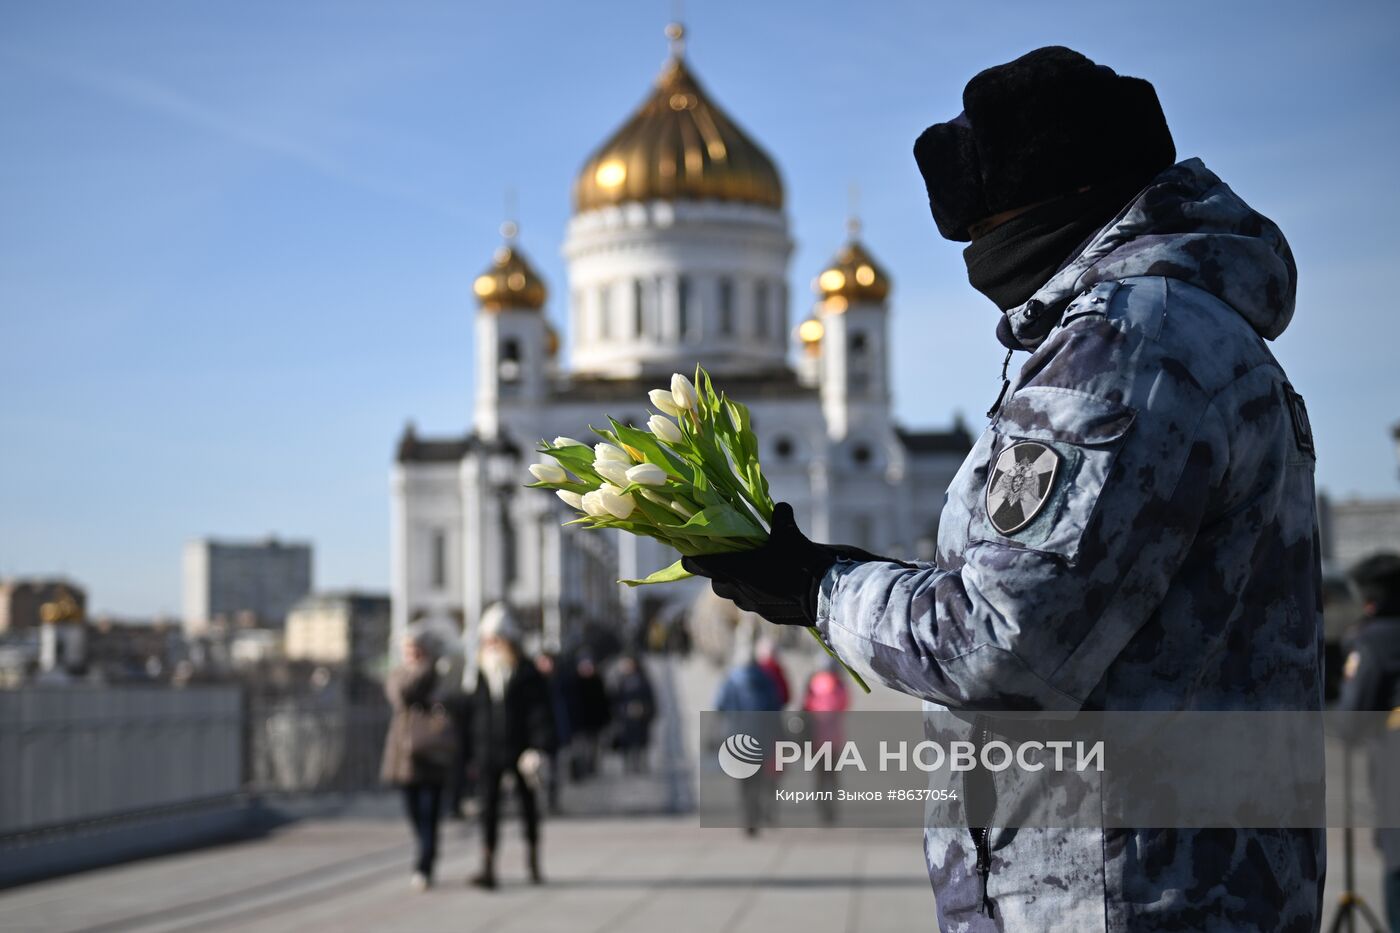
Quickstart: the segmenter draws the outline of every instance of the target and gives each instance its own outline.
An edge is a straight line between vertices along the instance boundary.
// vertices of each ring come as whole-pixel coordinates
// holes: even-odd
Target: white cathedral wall
[[[399,657],[400,641],[415,613],[446,616],[462,607],[464,577],[463,518],[457,463],[396,464],[391,475],[391,567],[392,657]]]
[[[782,367],[788,346],[787,260],[792,248],[784,214],[768,208],[722,202],[657,202],[627,204],[583,213],[572,218],[564,251],[569,263],[570,329],[570,369],[576,372],[621,377],[688,367],[698,358],[711,361],[717,373]],[[682,322],[682,279],[687,285],[686,311]]]

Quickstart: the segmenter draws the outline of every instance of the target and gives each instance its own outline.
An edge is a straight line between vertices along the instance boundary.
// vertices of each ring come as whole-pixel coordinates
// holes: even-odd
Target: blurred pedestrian
[[[445,781],[452,763],[456,760],[458,743],[456,726],[440,702],[437,663],[441,647],[427,632],[413,632],[403,641],[403,663],[389,674],[384,688],[393,712],[385,743],[381,768],[382,781],[401,787],[406,814],[416,840],[416,854],[411,882],[415,890],[424,891],[432,884],[438,841],[438,825]]]
[[[546,681],[520,647],[520,632],[510,610],[498,603],[486,608],[479,625],[478,680],[473,702],[472,747],[482,801],[481,812],[482,852],[481,867],[470,883],[487,890],[496,888],[495,859],[498,841],[503,780],[511,779],[520,802],[530,882],[538,884],[544,881],[540,865],[540,823],[536,796],[546,755],[555,747],[555,730]]]
[[[755,658],[751,632],[741,627],[736,633],[734,660],[719,688],[714,704],[716,710],[737,715],[731,717],[726,732],[752,734],[766,749],[770,744],[764,740],[776,732],[765,718],[745,714],[780,711],[782,707],[777,687],[771,675],[765,671]],[[766,765],[750,778],[739,781],[744,827],[747,835],[755,836],[764,820],[765,803],[773,783],[773,775]]]
[[[1337,710],[1350,713],[1400,710],[1400,556],[1381,553],[1361,562],[1349,574],[1362,602],[1364,617],[1349,642]],[[1394,827],[1396,787],[1400,787],[1400,723],[1393,712],[1382,731],[1356,729],[1344,730],[1351,739],[1369,738],[1371,787],[1376,802],[1378,826]],[[1400,931],[1400,828],[1377,828],[1374,839],[1383,856],[1386,910],[1391,931]],[[1350,717],[1355,722],[1363,717]]]
[[[535,659],[535,665],[545,680],[555,727],[555,743],[547,754],[546,795],[550,813],[560,813],[559,793],[562,782],[562,771],[560,764],[562,750],[567,748],[572,738],[572,728],[568,698],[567,671],[560,669],[555,655],[542,651]]]
[[[457,740],[456,753],[448,771],[444,789],[443,810],[448,819],[463,820],[474,814],[474,776],[469,773],[471,760],[471,744],[472,696],[462,684],[462,674],[449,678],[457,687],[444,694],[441,701],[456,728]]]
[[[812,742],[819,748],[826,743],[831,744],[833,760],[840,755],[840,749],[844,742],[844,718],[850,703],[850,696],[839,663],[833,659],[827,659],[825,665],[810,676],[805,689],[802,708],[806,715]],[[831,799],[819,795],[818,800],[824,822],[830,825],[836,821],[835,795],[837,779],[836,770],[828,767],[817,770],[817,790],[831,793]]]
[[[572,776],[575,781],[596,774],[600,734],[607,728],[611,718],[611,709],[605,685],[591,656],[583,653],[577,662],[571,690],[570,717],[573,728],[573,753],[571,763]]]
[[[650,733],[656,710],[654,694],[649,678],[635,655],[625,654],[619,659],[614,674],[611,691],[616,732],[615,745],[622,756],[626,773],[643,773],[646,769],[646,755],[650,740]]]
[[[786,708],[791,698],[790,686],[785,670],[778,657],[778,649],[775,641],[767,636],[759,638],[755,645],[755,653],[758,664],[773,681],[777,692],[780,708]]]

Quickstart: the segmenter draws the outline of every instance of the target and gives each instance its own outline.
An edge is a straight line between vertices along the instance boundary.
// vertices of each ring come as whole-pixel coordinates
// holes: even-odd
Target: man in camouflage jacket
[[[984,72],[968,84],[960,117],[925,130],[915,149],[941,233],[971,242],[966,254],[971,282],[1001,306],[1000,340],[1030,353],[989,414],[992,419],[948,488],[934,564],[906,564],[806,541],[781,507],[769,545],[750,555],[687,560],[722,595],[775,621],[816,625],[838,654],[866,676],[925,700],[928,710],[1314,710],[1321,705],[1321,626],[1312,439],[1301,400],[1265,344],[1282,334],[1293,312],[1297,270],[1282,233],[1195,158],[1178,163],[1151,84],[1116,74],[1067,49],[1050,48]],[[925,854],[943,931],[1312,931],[1319,926],[1325,853],[1321,830],[1005,829],[925,828]],[[1103,138],[1084,141],[1080,112],[1112,115]]]

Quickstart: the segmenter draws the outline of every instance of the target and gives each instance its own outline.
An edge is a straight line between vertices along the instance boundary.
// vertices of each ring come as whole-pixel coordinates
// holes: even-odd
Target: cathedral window
[[[500,539],[503,582],[508,592],[518,576],[516,527],[511,518],[508,497],[503,493],[500,510]]]
[[[733,332],[733,282],[727,278],[720,278],[718,285],[718,333],[723,336],[730,336]]]
[[[431,587],[436,590],[444,590],[447,585],[447,537],[446,532],[440,529],[436,529],[432,532],[431,543]]]
[[[796,449],[795,445],[791,438],[783,436],[779,436],[775,441],[773,447],[776,457],[780,460],[789,460],[795,455]]]
[[[678,331],[682,338],[688,338],[690,333],[690,281],[688,277],[680,276],[678,282],[677,302],[678,314]]]
[[[870,383],[870,375],[868,365],[868,352],[869,347],[866,334],[857,330],[850,335],[848,346],[852,364],[848,371],[847,383],[849,392],[859,394],[868,391]]]
[[[646,316],[644,286],[642,281],[638,279],[633,281],[633,300],[634,334],[639,339],[643,339],[646,335]]]
[[[755,336],[761,339],[766,339],[769,335],[769,289],[767,281],[761,281],[756,284],[755,305],[755,323],[754,330]]]
[[[607,340],[610,336],[610,320],[612,308],[611,291],[610,286],[604,285],[599,289],[599,306],[598,335],[600,339]]]
[[[874,454],[869,445],[862,443],[856,445],[852,450],[851,456],[855,465],[862,468],[867,467],[873,462]]]
[[[515,382],[521,375],[521,353],[519,341],[514,338],[505,338],[501,343],[499,354],[498,371],[500,379],[505,382]]]

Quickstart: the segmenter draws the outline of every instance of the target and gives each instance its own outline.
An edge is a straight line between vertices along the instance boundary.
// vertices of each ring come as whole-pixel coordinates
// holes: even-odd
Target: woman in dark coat
[[[449,725],[443,738],[430,738],[438,733],[425,725],[428,719],[436,715],[434,711],[439,684],[436,666],[438,652],[436,643],[427,633],[415,633],[406,638],[403,646],[404,662],[387,676],[385,691],[392,709],[392,715],[385,743],[381,768],[381,779],[402,789],[406,814],[416,840],[416,854],[412,884],[417,891],[431,887],[438,840],[438,827],[443,790],[449,764],[454,756],[455,730]],[[420,746],[415,748],[415,733]]]
[[[656,710],[654,693],[648,677],[635,656],[626,654],[617,662],[611,691],[616,733],[615,745],[623,756],[625,769],[630,773],[639,773],[645,770],[647,749],[649,745],[651,728]]]
[[[495,861],[498,840],[502,781],[509,774],[519,797],[527,846],[527,865],[531,882],[541,884],[539,815],[536,792],[544,759],[555,747],[554,719],[546,681],[529,658],[520,649],[518,629],[505,607],[496,603],[483,614],[480,626],[479,674],[472,706],[472,748],[482,799],[482,866],[472,883],[484,889],[496,888]]]
[[[571,719],[574,749],[571,762],[572,776],[575,781],[595,775],[597,768],[599,737],[611,722],[611,706],[605,685],[591,656],[585,654],[578,658],[571,685]]]

